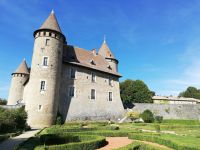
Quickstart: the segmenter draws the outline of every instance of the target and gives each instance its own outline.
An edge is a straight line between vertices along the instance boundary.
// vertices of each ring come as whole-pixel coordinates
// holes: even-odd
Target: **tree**
[[[154,122],[154,115],[151,111],[147,109],[147,110],[144,111],[140,116],[144,121],[146,123],[150,123]]]
[[[194,87],[188,87],[186,90],[186,91],[181,92],[179,95],[179,97],[184,97],[193,98],[200,99],[200,90]]]
[[[135,111],[129,111],[131,112],[127,112],[126,116],[129,118],[133,121],[137,119],[139,119],[140,115],[140,113]]]
[[[132,103],[151,103],[153,102],[152,97],[155,93],[155,92],[150,91],[148,87],[143,81],[139,80],[132,80],[128,79],[123,82],[120,83],[120,90],[121,98],[123,102],[124,106],[125,105]]]
[[[7,104],[7,100],[0,98],[0,105],[6,105]]]

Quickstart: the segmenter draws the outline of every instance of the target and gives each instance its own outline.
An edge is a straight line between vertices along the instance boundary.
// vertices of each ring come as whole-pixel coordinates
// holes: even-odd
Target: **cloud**
[[[172,78],[166,79],[162,81],[166,86],[166,94],[167,93],[171,92],[170,91],[175,94],[176,92],[176,95],[187,88],[189,86],[193,86],[199,88],[200,88],[200,49],[200,45],[197,43],[200,43],[200,39],[197,39],[189,44],[184,53],[180,55],[178,59],[179,63],[183,65],[183,69],[177,75]],[[165,92],[161,91],[158,92],[161,93],[165,93]],[[171,88],[168,91],[167,89]]]

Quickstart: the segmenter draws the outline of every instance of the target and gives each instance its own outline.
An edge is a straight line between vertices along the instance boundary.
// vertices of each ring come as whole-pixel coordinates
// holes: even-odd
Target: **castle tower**
[[[109,67],[115,71],[118,72],[118,60],[116,59],[115,58],[107,44],[105,39],[105,37],[102,45],[100,49],[99,50],[98,54],[99,54],[105,58],[109,64],[111,66],[107,66]]]
[[[25,58],[14,73],[12,73],[12,78],[9,94],[8,101],[7,105],[15,105],[20,102],[22,101],[23,97],[24,88],[24,84],[25,84],[29,77],[29,71],[25,60]]]
[[[54,13],[53,10],[49,16],[39,29],[34,32],[34,39],[35,37],[34,46],[32,60],[31,70],[26,99],[26,109],[28,112],[28,124],[33,127],[44,127],[52,125],[54,122],[57,114],[59,99],[59,94],[60,80],[61,74],[62,60],[63,46],[65,42],[65,37],[62,33]]]

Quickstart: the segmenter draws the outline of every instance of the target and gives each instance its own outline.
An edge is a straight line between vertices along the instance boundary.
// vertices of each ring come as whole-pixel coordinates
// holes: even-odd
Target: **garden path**
[[[166,146],[155,143],[150,142],[146,141],[133,140],[129,139],[127,138],[129,137],[106,137],[106,141],[109,143],[107,145],[97,150],[110,150],[115,149],[126,146],[130,144],[135,141],[138,141],[143,143],[146,144],[157,147],[163,150],[173,150],[173,149],[166,147]]]
[[[25,132],[22,134],[18,136],[10,138],[6,140],[1,143],[0,144],[0,149],[3,150],[13,150],[14,147],[25,141],[29,138],[33,136],[41,130],[36,129],[34,130],[32,130]]]
[[[132,140],[130,139],[127,138],[129,137],[106,137],[106,141],[109,143],[107,145],[97,150],[110,150],[126,146],[127,145],[132,143]]]

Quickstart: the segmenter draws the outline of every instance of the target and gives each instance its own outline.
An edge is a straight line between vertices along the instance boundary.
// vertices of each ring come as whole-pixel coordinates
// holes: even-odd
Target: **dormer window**
[[[109,64],[108,69],[112,70],[112,68]]]
[[[92,65],[96,65],[94,61],[95,60],[91,60],[90,62]]]

